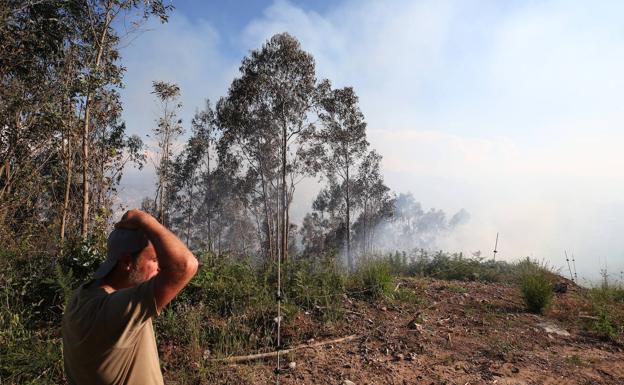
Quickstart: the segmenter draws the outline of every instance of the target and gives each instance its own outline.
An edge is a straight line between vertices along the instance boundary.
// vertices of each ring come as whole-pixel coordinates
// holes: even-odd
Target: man
[[[151,216],[139,210],[129,210],[108,237],[107,259],[97,270],[92,281],[85,283],[75,291],[63,317],[62,329],[65,373],[70,384],[107,384],[142,385],[163,384],[152,320],[188,283],[197,271],[198,265],[197,259],[179,239]]]

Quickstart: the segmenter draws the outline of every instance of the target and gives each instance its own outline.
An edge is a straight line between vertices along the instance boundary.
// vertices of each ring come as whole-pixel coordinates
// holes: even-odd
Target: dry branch
[[[269,358],[277,356],[279,352],[279,354],[286,354],[298,350],[308,348],[314,348],[330,344],[345,342],[353,340],[359,337],[356,335],[351,335],[336,339],[319,342],[311,344],[306,344],[293,347],[293,348],[270,352],[266,353],[262,353],[247,355],[230,357],[210,360],[210,361],[215,362],[223,362],[232,363],[249,361],[253,360]]]

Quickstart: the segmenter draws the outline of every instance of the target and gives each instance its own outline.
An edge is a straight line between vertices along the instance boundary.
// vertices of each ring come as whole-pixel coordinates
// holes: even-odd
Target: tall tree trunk
[[[90,187],[88,178],[89,162],[89,141],[90,123],[92,91],[90,87],[86,94],[85,103],[85,116],[82,137],[83,141],[82,146],[83,154],[83,165],[82,169],[83,185],[82,220],[81,237],[86,240],[89,230],[89,201]],[[105,21],[101,34],[97,55],[92,71],[93,73],[97,73],[100,65],[108,30],[111,20],[112,1],[109,1],[107,5]]]
[[[351,252],[351,248],[350,225],[350,190],[349,169],[347,165],[346,172],[346,218],[347,252],[347,256],[348,266],[349,272],[353,272],[353,264]]]
[[[212,252],[213,247],[211,219],[212,211],[213,194],[212,187],[210,163],[210,141],[208,142],[207,157],[207,180],[208,202],[207,224],[208,228],[208,251]]]
[[[186,235],[186,244],[187,248],[189,246],[190,238],[191,220],[192,214],[193,192],[194,174],[194,171],[191,180],[190,191],[189,195],[188,214],[187,218]]]
[[[70,190],[71,186],[73,162],[71,138],[71,132],[68,137],[67,148],[67,160],[66,179],[64,197],[63,205],[62,210],[60,232],[60,242],[62,248],[64,241],[65,237],[66,221],[68,209],[70,194]]]
[[[86,98],[85,115],[82,136],[82,156],[83,154],[82,165],[83,191],[82,214],[82,222],[81,235],[83,240],[87,238],[89,227],[89,198],[90,190],[88,174],[89,166],[89,145],[88,141],[90,125],[89,126],[90,114],[90,94],[88,93]]]
[[[288,209],[286,187],[287,143],[287,127],[284,122],[282,133],[282,179],[281,183],[282,207],[282,242],[281,246],[282,252],[282,258],[285,262],[288,258],[288,215],[287,213]]]
[[[282,210],[280,204],[281,191],[280,188],[280,181],[279,176],[276,181],[277,182],[276,191],[276,197],[275,228],[276,252],[277,260],[282,262],[282,251],[283,253],[281,238],[282,233],[281,230],[282,214]]]
[[[274,242],[272,234],[273,232],[273,225],[271,219],[271,215],[269,207],[269,201],[266,189],[266,182],[264,176],[264,172],[262,169],[262,165],[260,165],[260,173],[262,189],[264,209],[265,213],[266,230],[266,234],[268,245],[268,260],[272,260],[275,256]]]
[[[163,139],[163,153],[161,162],[160,179],[159,214],[159,219],[160,223],[166,226],[165,206],[166,194],[168,193],[167,189],[168,177],[169,151],[169,129],[168,124],[166,121],[165,123]],[[167,103],[165,103],[165,110],[164,114],[166,120],[167,118]]]

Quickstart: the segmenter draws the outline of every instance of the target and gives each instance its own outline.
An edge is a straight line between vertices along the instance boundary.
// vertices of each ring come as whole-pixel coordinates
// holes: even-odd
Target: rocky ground
[[[556,294],[553,305],[545,316],[526,313],[519,289],[510,285],[444,281],[429,279],[404,279],[399,288],[406,298],[402,300],[387,300],[374,303],[344,298],[345,322],[322,327],[313,322],[314,314],[300,314],[292,328],[285,330],[286,339],[293,335],[307,335],[317,327],[313,343],[354,335],[354,339],[310,348],[302,348],[286,355],[279,379],[281,384],[494,384],[506,385],[551,384],[624,384],[624,345],[619,341],[606,341],[587,331],[587,322],[592,322],[591,307],[579,288],[569,283],[567,292]],[[275,358],[238,363],[213,363],[214,382],[228,384],[275,384]],[[175,385],[176,379],[165,374],[166,381]]]

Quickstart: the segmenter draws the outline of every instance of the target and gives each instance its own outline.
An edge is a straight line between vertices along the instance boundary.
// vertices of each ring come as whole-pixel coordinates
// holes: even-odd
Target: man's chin
[[[149,280],[149,277],[145,277],[135,276],[131,274],[130,278],[129,276],[129,281],[132,287],[139,285]]]

